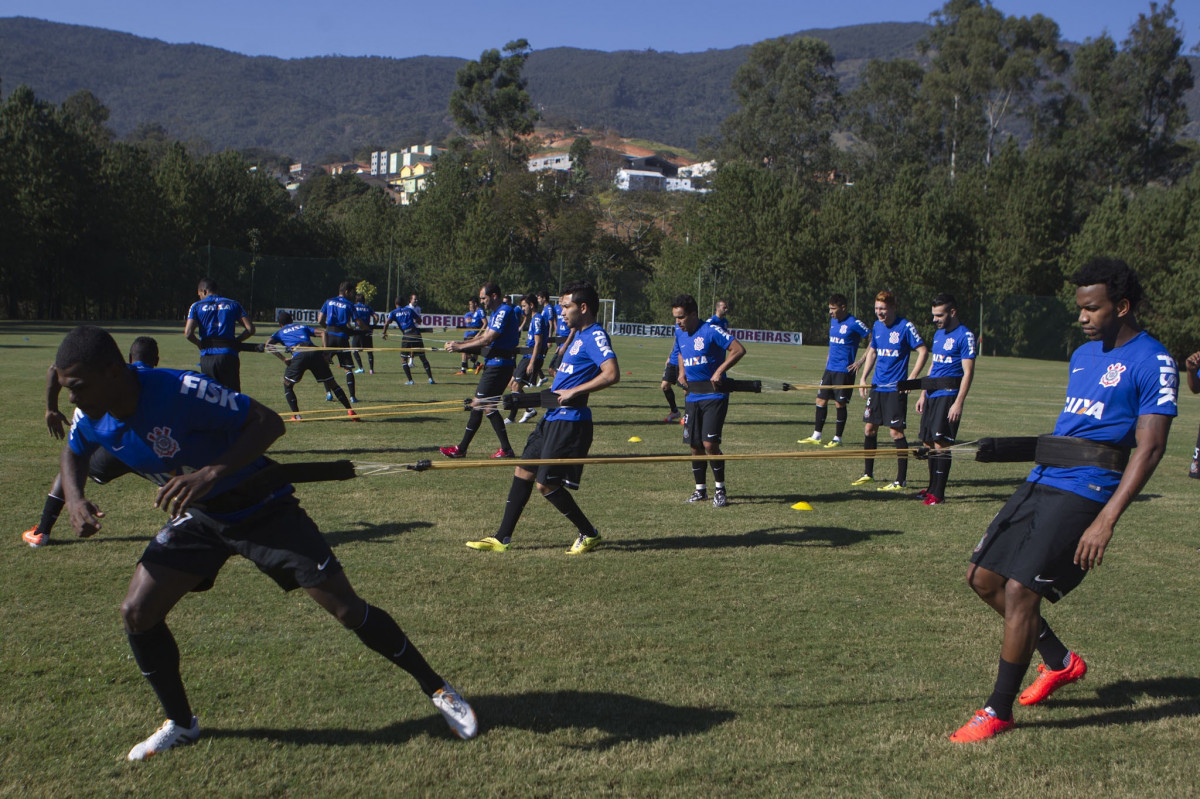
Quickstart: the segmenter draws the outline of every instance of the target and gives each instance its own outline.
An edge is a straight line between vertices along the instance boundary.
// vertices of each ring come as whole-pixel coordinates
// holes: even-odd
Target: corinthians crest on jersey
[[[1126,371],[1126,367],[1122,364],[1118,362],[1109,365],[1106,372],[1101,378],[1099,382],[1101,386],[1108,387],[1114,387],[1119,384],[1121,378],[1121,374]]]

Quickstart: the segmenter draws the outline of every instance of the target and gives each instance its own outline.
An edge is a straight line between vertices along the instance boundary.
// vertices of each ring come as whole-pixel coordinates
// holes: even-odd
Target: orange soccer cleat
[[[985,708],[976,712],[975,716],[966,724],[950,736],[949,741],[957,743],[964,743],[975,742],[991,738],[1009,730],[1016,724],[1013,720],[1004,721],[999,719],[991,708]]]
[[[1021,705],[1034,705],[1046,699],[1060,687],[1084,678],[1088,668],[1082,658],[1073,653],[1069,653],[1068,665],[1060,670],[1051,670],[1044,664],[1039,665],[1037,677],[1033,683],[1019,695],[1018,700]]]

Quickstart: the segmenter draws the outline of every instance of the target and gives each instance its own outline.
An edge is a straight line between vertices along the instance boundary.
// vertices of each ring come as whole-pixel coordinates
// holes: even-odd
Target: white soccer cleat
[[[127,755],[127,759],[132,762],[142,761],[173,748],[196,742],[200,734],[200,730],[197,718],[193,716],[190,727],[185,728],[168,719],[153,735],[133,747]]]
[[[465,740],[473,738],[477,734],[478,728],[477,720],[474,712],[470,706],[449,683],[445,683],[443,687],[437,691],[430,697],[431,701],[440,712],[454,733],[460,738]]]

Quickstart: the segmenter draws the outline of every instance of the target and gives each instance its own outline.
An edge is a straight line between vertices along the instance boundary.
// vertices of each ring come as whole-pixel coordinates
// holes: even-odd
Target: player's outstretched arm
[[[1200,370],[1200,350],[1189,356],[1185,362],[1187,385],[1192,394],[1200,393],[1200,376],[1197,375]]]
[[[1167,439],[1173,417],[1156,414],[1145,414],[1138,417],[1135,434],[1137,443],[1114,493],[1080,539],[1074,558],[1074,563],[1085,570],[1089,570],[1101,564],[1104,552],[1114,532],[1115,525],[1125,510],[1149,480],[1165,451]]]
[[[54,439],[62,440],[65,436],[65,426],[69,426],[70,420],[59,410],[58,401],[62,386],[58,383],[56,367],[52,364],[47,372],[45,421],[49,432]]]
[[[79,537],[89,537],[101,529],[101,520],[105,514],[93,503],[84,497],[84,486],[88,470],[88,460],[74,453],[68,445],[63,450],[60,460],[60,468],[64,497],[72,528]]]
[[[285,426],[280,416],[251,398],[243,397],[250,402],[248,414],[238,437],[227,451],[208,465],[188,474],[174,476],[158,490],[154,506],[164,509],[174,517],[180,515],[189,505],[205,496],[221,478],[246,466],[266,451],[274,441],[285,433]]]

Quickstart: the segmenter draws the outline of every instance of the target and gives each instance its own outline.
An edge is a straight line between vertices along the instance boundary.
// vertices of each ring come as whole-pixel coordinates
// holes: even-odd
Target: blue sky
[[[527,38],[535,49],[568,46],[608,51],[649,49],[689,52],[747,44],[805,29],[890,21],[923,21],[941,5],[933,0],[844,0],[840,2],[795,0],[611,0],[604,3],[481,0],[418,4],[383,0],[239,0],[103,0],[0,0],[0,16],[23,16],[105,28],[176,43],[199,43],[247,54],[290,58],[336,54],[390,56],[439,55],[475,58],[486,48],[498,47],[515,38]],[[994,0],[993,4],[1007,15],[1045,14],[1057,20],[1067,40],[1079,41],[1107,32],[1120,43],[1139,13],[1149,13],[1149,0]],[[1176,0],[1175,6],[1188,53],[1200,40],[1200,5],[1193,0]]]

